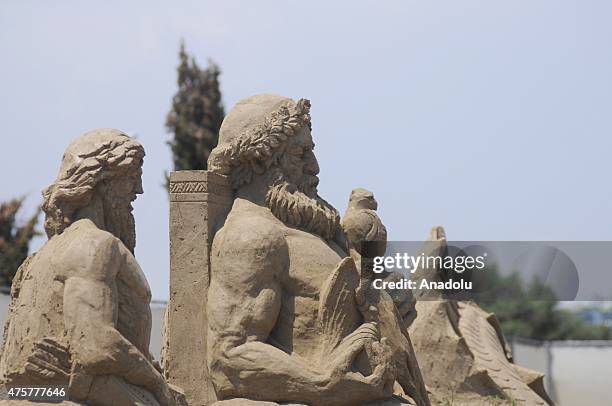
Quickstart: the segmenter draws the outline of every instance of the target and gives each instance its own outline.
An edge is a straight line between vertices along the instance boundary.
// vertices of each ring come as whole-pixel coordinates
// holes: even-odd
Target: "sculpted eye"
[[[294,147],[296,148],[292,148],[290,151],[291,154],[297,156],[302,156],[304,152],[304,150],[303,149],[299,147]]]

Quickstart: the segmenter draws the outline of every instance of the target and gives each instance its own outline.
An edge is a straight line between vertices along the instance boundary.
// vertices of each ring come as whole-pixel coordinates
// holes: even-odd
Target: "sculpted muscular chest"
[[[148,354],[151,325],[151,316],[150,303],[151,297],[150,288],[144,274],[131,253],[123,245],[120,248],[125,259],[121,265],[117,274],[116,283],[118,296],[117,329],[143,353]]]
[[[76,222],[61,235],[62,243],[66,248],[65,252],[60,261],[56,262],[55,267],[61,278],[65,280],[72,278],[93,278],[102,281],[114,291],[113,300],[117,301],[114,307],[113,321],[118,331],[141,351],[148,354],[148,349],[150,333],[151,315],[149,305],[151,296],[149,286],[143,273],[132,254],[121,241],[107,232],[99,230],[89,220],[81,220]],[[76,255],[84,252],[91,253],[88,260],[83,260],[83,256]],[[101,249],[107,245],[111,247],[108,251]],[[86,269],[81,268],[86,265]]]
[[[316,324],[321,286],[345,255],[341,249],[312,234],[287,226],[274,217],[267,209],[256,207],[245,201],[235,205],[222,230],[215,236],[211,261],[212,269],[212,281],[209,299],[217,302],[224,310],[217,314],[239,314],[237,308],[245,306],[244,299],[239,303],[233,303],[236,296],[254,298],[253,306],[262,303],[270,304],[269,299],[274,302],[266,313],[248,322],[259,331],[269,331],[269,338],[287,352],[296,352],[307,357],[315,350],[318,332]],[[231,318],[217,321],[222,324],[233,324]],[[212,318],[216,320],[216,314],[211,314]]]
[[[280,311],[276,326],[271,335],[280,344],[305,357],[310,358],[316,352],[319,329],[317,322],[318,312],[321,288],[324,282],[343,257],[341,249],[330,245],[320,238],[305,232],[283,226],[288,249],[289,265],[278,274],[283,293]]]
[[[330,245],[319,237],[302,231],[284,226],[285,241],[288,247],[289,264],[285,272],[281,272],[280,277],[281,283],[287,294],[299,297],[318,299],[321,286],[330,273],[345,255],[338,247]]]

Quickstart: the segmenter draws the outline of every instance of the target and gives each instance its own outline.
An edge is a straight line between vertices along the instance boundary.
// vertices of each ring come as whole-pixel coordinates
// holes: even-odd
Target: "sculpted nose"
[[[144,192],[142,184],[142,180],[140,179],[136,184],[134,192],[137,196],[139,194],[143,194]]]
[[[309,156],[307,161],[306,170],[309,174],[316,175],[318,174],[320,170],[317,159],[316,158],[313,152],[310,152]]]

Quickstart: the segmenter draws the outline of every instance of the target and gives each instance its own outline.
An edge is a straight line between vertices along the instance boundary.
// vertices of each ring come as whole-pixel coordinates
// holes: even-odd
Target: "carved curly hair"
[[[89,203],[93,194],[94,189],[102,180],[115,178],[141,166],[145,154],[142,145],[119,130],[102,129],[92,131],[81,136],[70,145],[64,154],[61,171],[56,181],[43,191],[44,202],[42,208],[46,215],[44,226],[48,237],[62,233],[74,221],[73,217],[75,212]]]
[[[266,116],[263,123],[246,131],[226,145],[219,145],[212,151],[208,161],[208,167],[210,171],[229,176],[232,187],[236,189],[243,184],[247,184],[251,181],[253,174],[261,174],[273,165],[277,164],[288,138],[294,136],[302,128],[306,126],[311,127],[310,106],[310,101],[306,99],[300,99],[297,103],[289,102],[281,106]]]

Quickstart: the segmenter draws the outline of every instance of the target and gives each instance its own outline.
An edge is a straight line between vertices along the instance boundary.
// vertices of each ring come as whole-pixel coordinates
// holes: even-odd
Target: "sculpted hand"
[[[69,361],[70,356],[67,348],[52,339],[44,339],[34,343],[32,352],[28,356],[25,365],[25,369],[32,374],[44,381],[58,381],[67,380],[70,376],[70,371],[71,367]]]
[[[374,322],[367,322],[358,327],[355,331],[345,337],[335,350],[331,354],[332,360],[330,363],[332,366],[332,373],[337,372],[341,374],[351,370],[355,358],[366,348],[366,344],[370,344],[380,340],[380,334],[378,325]]]
[[[375,399],[381,399],[391,397],[395,378],[391,358],[391,350],[383,338],[381,342],[378,324],[372,322],[363,324],[345,338],[332,354],[332,358],[326,391],[332,397],[340,396],[344,393],[363,393],[364,398]],[[356,358],[363,350],[367,353],[374,367],[372,374],[365,376],[358,372],[353,372],[352,367]]]

